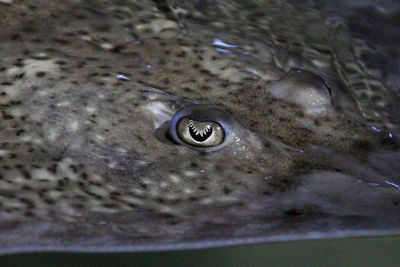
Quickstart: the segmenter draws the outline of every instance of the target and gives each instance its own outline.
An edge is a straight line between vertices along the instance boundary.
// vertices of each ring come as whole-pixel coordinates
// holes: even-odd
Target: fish
[[[367,0],[368,8],[356,3],[341,16],[325,1],[199,1],[75,0],[71,1],[17,0],[0,0],[0,254],[34,251],[77,251],[86,252],[145,251],[199,248],[291,240],[356,236],[391,235],[400,233],[400,171],[398,91],[397,57],[391,55],[394,45],[374,40],[373,35],[359,34],[362,24],[349,23],[354,16],[373,13],[375,17],[396,15]]]

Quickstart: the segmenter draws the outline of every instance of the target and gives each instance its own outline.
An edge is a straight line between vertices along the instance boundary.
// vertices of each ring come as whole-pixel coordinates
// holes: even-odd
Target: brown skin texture
[[[399,99],[384,84],[378,74],[369,74],[356,54],[366,47],[355,46],[351,35],[315,10],[305,8],[298,12],[287,2],[275,1],[243,3],[207,1],[198,6],[196,1],[175,3],[186,12],[175,14],[172,7],[161,1],[120,1],[116,4],[100,1],[15,1],[1,6],[0,83],[1,123],[0,136],[0,252],[50,248],[83,250],[90,248],[106,251],[116,247],[129,250],[166,248],[170,246],[223,245],[225,239],[238,238],[235,243],[307,238],[318,232],[320,237],[397,232],[400,228],[398,220],[400,195],[394,184],[400,183],[397,173],[399,169],[396,121],[391,117],[393,104]],[[209,153],[196,151],[175,143],[169,136],[167,125],[176,111],[194,102],[211,105],[230,114],[235,121],[234,141],[220,150]],[[235,47],[218,47],[212,44],[217,38]],[[382,169],[382,161],[390,166]],[[290,72],[294,67],[302,72]],[[371,130],[372,125],[381,131]]]

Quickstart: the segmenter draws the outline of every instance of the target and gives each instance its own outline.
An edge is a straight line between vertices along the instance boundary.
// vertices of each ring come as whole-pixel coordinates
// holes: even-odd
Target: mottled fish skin
[[[88,1],[2,0],[0,10],[0,253],[40,250],[129,251],[198,247],[308,238],[399,233],[400,165],[397,136],[399,132],[398,113],[394,105],[400,100],[395,88],[389,86],[398,74],[370,68],[365,58],[373,58],[378,51],[366,41],[353,38],[345,19],[320,13],[315,7],[281,1]],[[193,103],[207,104],[229,113],[236,120],[235,142],[211,153],[199,152],[173,142],[168,133],[169,121],[178,110]]]

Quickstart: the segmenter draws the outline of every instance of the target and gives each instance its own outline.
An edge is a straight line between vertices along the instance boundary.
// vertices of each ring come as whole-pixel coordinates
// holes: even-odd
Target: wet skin
[[[298,10],[284,1],[257,1],[249,3],[201,1],[180,2],[146,1],[73,1],[69,2],[14,1],[0,6],[1,43],[0,80],[1,125],[0,132],[0,240],[2,252],[45,249],[148,250],[290,239],[399,232],[399,193],[398,113],[395,106],[399,99],[383,72],[369,67],[360,55],[374,52],[366,43],[354,39],[343,22],[308,7]]]

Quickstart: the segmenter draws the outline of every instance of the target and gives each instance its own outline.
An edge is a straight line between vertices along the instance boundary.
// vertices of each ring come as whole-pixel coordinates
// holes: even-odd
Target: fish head
[[[2,31],[0,78],[1,127],[0,132],[0,229],[1,251],[56,249],[111,251],[116,248],[131,250],[223,245],[230,240],[233,244],[315,237],[330,237],[350,234],[398,231],[399,197],[397,121],[395,103],[398,95],[387,88],[380,73],[366,68],[358,56],[369,47],[356,43],[340,19],[327,18],[315,9],[304,7],[299,18],[293,5],[284,1],[254,1],[249,3],[202,1],[119,1],[111,4],[106,1],[73,1],[67,2],[29,1],[11,1],[0,8]]]

